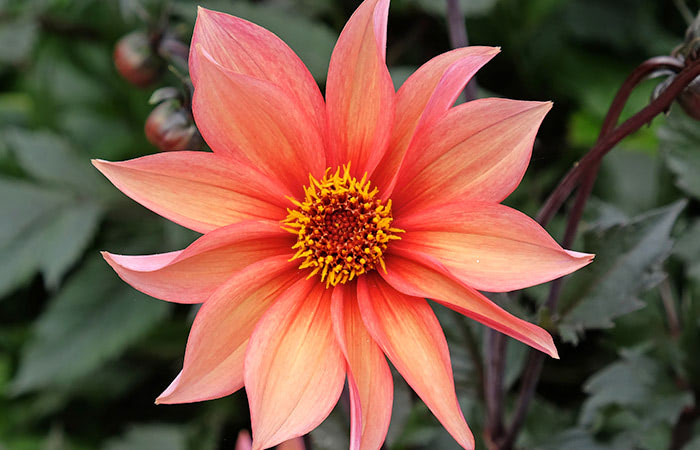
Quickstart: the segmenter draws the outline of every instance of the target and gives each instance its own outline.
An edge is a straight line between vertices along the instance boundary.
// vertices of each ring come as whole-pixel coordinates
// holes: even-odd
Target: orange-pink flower
[[[188,340],[182,371],[156,401],[160,403],[194,402],[226,396],[245,386],[250,405],[254,449],[267,448],[310,431],[324,420],[336,403],[347,377],[351,406],[351,449],[378,449],[384,441],[391,414],[393,387],[388,358],[461,446],[473,449],[474,441],[457,402],[447,344],[427,297],[557,358],[556,348],[549,333],[504,311],[477,291],[505,292],[533,285],[565,275],[591,262],[592,256],[562,249],[537,223],[519,212],[500,204],[518,185],[526,169],[537,130],[551,104],[490,98],[452,106],[468,79],[498,52],[498,48],[468,47],[441,54],[419,68],[396,93],[384,60],[389,0],[364,0],[345,26],[331,58],[325,100],[308,70],[289,47],[267,30],[235,17],[200,8],[191,45],[190,70],[194,86],[193,111],[198,127],[213,152],[166,152],[119,163],[95,161],[95,165],[124,193],[164,217],[204,234],[183,251],[146,256],[103,255],[122,279],[143,292],[166,301],[203,304],[196,317]]]

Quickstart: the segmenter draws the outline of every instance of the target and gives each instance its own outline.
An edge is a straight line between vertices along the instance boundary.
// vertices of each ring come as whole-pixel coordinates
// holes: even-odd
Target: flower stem
[[[464,15],[462,11],[458,0],[447,0],[447,22],[451,46],[454,48],[459,48],[468,46],[468,38]],[[477,84],[476,77],[473,77],[466,86],[463,92],[464,101],[470,101],[477,98]]]

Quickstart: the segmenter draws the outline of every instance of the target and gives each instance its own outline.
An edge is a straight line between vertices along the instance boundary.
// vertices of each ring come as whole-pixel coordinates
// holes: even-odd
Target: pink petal
[[[316,280],[301,280],[288,289],[265,314],[253,332],[246,351],[245,370],[245,384],[250,406],[254,450],[271,447],[283,441],[305,434],[320,424],[328,415],[339,398],[345,379],[345,362],[332,330],[330,311],[331,292]]]
[[[252,440],[247,430],[243,430],[239,432],[234,450],[252,450]]]
[[[285,207],[289,204],[285,199],[291,192],[280,187],[274,180],[264,176],[257,170],[243,164],[233,165],[228,161],[208,152],[187,152],[160,153],[122,162],[111,162],[93,159],[93,164],[118,188],[131,198],[164,217],[188,228],[204,233],[219,227],[246,220],[265,219],[280,220],[286,217]]]
[[[103,252],[104,258],[123,280],[140,291],[163,300],[180,303],[202,303],[223,283],[235,273],[256,262],[269,257],[280,255],[289,258],[294,240],[292,236],[281,229],[278,222],[246,221],[218,229],[202,236],[184,250],[162,254],[141,256],[131,256],[119,255]]]
[[[391,417],[393,394],[393,382],[391,373],[383,353],[371,337],[363,324],[358,304],[355,284],[337,286],[333,291],[331,311],[335,333],[348,365],[348,380],[351,408],[351,427],[350,450],[367,450],[380,449],[385,439]]]
[[[318,86],[307,68],[295,53],[277,36],[263,28],[239,18],[199,7],[190,52],[190,72],[195,88],[199,87],[199,73],[203,70],[196,47],[199,47],[215,61],[228,70],[275,84],[297,103],[317,130],[325,130],[326,124],[324,100]]]
[[[385,283],[377,274],[372,273],[358,279],[358,291],[359,307],[365,324],[370,334],[386,354],[400,373],[457,442],[466,449],[474,449],[473,437],[465,421],[456,397],[449,353],[441,326],[425,299],[404,295]]]
[[[525,102],[494,98],[471,101],[454,108],[412,142],[403,162],[392,197],[394,203],[395,215],[428,208],[458,199],[500,202],[517,187],[527,167],[538,127],[547,112],[551,107],[551,103]]]
[[[439,271],[432,269],[440,263],[430,260],[430,267],[412,260],[396,255],[386,257],[387,273],[382,273],[382,277],[395,289],[407,295],[430,298],[454,310],[550,355],[554,358],[558,358],[557,350],[549,333],[537,326],[513,316],[501,308],[477,291],[445,275],[446,269]]]
[[[478,70],[499,52],[499,48],[474,46],[452,50],[435,57],[422,66],[406,80],[397,93],[396,102],[396,120],[388,150],[372,178],[384,196],[388,197],[391,192],[397,171],[414,135],[432,124],[443,115],[455,102],[457,98],[471,78]]]
[[[165,404],[194,402],[217,398],[228,395],[243,387],[245,349],[253,329],[270,305],[295,281],[299,279],[299,273],[295,264],[288,262],[286,257],[277,256],[258,262],[235,274],[228,280],[206,301],[197,314],[188,339],[182,371],[169,387],[161,395],[155,402]]]
[[[296,196],[301,195],[310,173],[319,176],[326,168],[323,139],[320,131],[301,107],[300,102],[272,82],[255,78],[226,69],[215,62],[200,48],[198,73],[199,82],[195,88],[193,100],[193,113],[200,132],[214,152],[230,156],[235,161],[242,161],[258,169],[269,177],[277,180]]]
[[[591,262],[594,256],[563,250],[538,223],[521,213],[502,204],[468,201],[450,203],[401,217],[393,225],[407,231],[400,240],[392,243],[391,250],[401,255],[403,251],[434,257],[462,282],[476,289],[492,292],[504,292],[520,289],[549,281],[575,271]]]
[[[326,96],[330,140],[334,146],[328,165],[335,166],[351,162],[353,168],[360,177],[365,172],[371,174],[387,149],[394,118],[394,90],[392,81],[385,63],[386,30],[389,0],[365,0],[357,9],[344,28],[332,54],[327,81]]]

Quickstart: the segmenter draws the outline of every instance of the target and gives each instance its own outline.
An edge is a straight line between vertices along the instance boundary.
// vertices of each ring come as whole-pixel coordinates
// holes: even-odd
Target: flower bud
[[[152,41],[149,37],[146,32],[136,30],[122,37],[115,46],[113,57],[115,65],[118,71],[126,80],[135,85],[140,87],[144,87],[156,81],[162,73],[164,66],[163,60],[154,52]]]
[[[691,117],[697,120],[700,120],[700,76],[698,76],[685,88],[677,98],[678,102],[686,113]]]
[[[170,98],[157,105],[150,114],[147,119],[145,125],[145,133],[148,140],[155,146],[163,151],[199,150],[204,147],[204,143],[195,125],[191,114],[182,106],[182,102],[178,99],[174,98]]]

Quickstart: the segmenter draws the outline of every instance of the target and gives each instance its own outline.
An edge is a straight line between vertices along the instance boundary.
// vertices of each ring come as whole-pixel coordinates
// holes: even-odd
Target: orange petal
[[[339,398],[345,379],[345,362],[332,329],[330,313],[330,300],[331,292],[316,280],[301,280],[286,291],[265,314],[253,332],[246,351],[245,364],[245,384],[250,406],[254,450],[271,447],[284,441],[305,434],[320,424],[328,415]]]
[[[322,135],[301,107],[299,102],[272,82],[258,79],[226,69],[215,62],[200,47],[199,82],[195,89],[193,99],[193,114],[201,134],[214,152],[228,155],[235,161],[242,161],[258,169],[269,177],[277,179],[294,195],[301,196],[303,184],[308,183],[308,174],[321,175],[326,168]]]
[[[235,165],[209,152],[187,152],[160,153],[122,162],[111,162],[93,159],[93,164],[118,188],[131,198],[164,217],[193,230],[204,233],[219,227],[246,220],[264,219],[281,220],[286,216],[286,204],[285,195],[290,195],[290,191],[280,188],[276,183],[253,168],[242,164]]]
[[[329,133],[333,147],[329,165],[333,166],[351,162],[353,168],[360,176],[365,172],[372,173],[387,148],[394,119],[395,95],[392,81],[385,63],[386,30],[389,0],[365,0],[357,9],[344,28],[332,54],[327,81],[326,93]]]
[[[383,353],[367,331],[362,321],[358,304],[355,284],[337,286],[333,291],[331,311],[335,333],[348,365],[348,380],[352,421],[351,426],[350,450],[369,450],[381,448],[385,439],[391,417],[393,394],[393,382],[391,373]]]
[[[236,272],[253,263],[272,256],[281,255],[289,257],[290,248],[294,241],[290,234],[280,229],[279,222],[246,221],[215,230],[202,236],[184,250],[162,254],[141,256],[131,256],[119,255],[103,252],[104,258],[123,280],[140,291],[163,300],[180,303],[200,303],[205,301],[216,289]]]
[[[381,273],[382,277],[395,289],[407,295],[430,298],[460,313],[548,354],[554,358],[558,358],[557,350],[549,333],[537,326],[512,315],[501,308],[477,291],[445,275],[446,269],[438,271],[431,268],[440,265],[434,260],[429,262],[431,267],[397,255],[391,255],[386,258],[387,273]],[[429,256],[424,259],[429,261]]]
[[[199,74],[202,69],[199,54],[195,48],[199,47],[215,61],[226,69],[275,84],[294,100],[309,118],[316,129],[325,131],[326,123],[324,100],[318,86],[307,68],[295,53],[280,39],[268,30],[237,17],[199,7],[190,50],[190,72],[195,88],[199,87]]]
[[[416,211],[459,199],[499,202],[508,196],[518,185],[528,165],[534,140],[540,124],[552,103],[526,102],[494,98],[471,101],[452,109],[431,127],[414,139],[402,165],[392,197],[396,216],[407,211]]]
[[[504,292],[520,289],[549,281],[575,271],[591,262],[593,255],[568,251],[561,248],[537,222],[517,211],[501,204],[467,201],[442,205],[395,220],[395,226],[405,230],[401,240],[393,243],[391,249],[400,254],[405,251],[434,257],[462,282],[476,289],[491,292]]]
[[[464,419],[456,396],[449,352],[445,338],[439,323],[428,303],[422,298],[410,297],[399,292],[387,284],[376,274],[372,273],[358,279],[358,294],[359,306],[363,320],[370,334],[386,354],[400,373],[457,442],[466,449],[474,449],[474,439]]]
[[[211,296],[198,312],[189,335],[182,371],[169,387],[159,397],[156,402],[165,404],[194,402],[217,398],[228,395],[243,387],[244,374],[243,370],[246,345],[254,328],[267,309],[293,282],[299,279],[299,273],[294,264],[288,262],[286,257],[273,257],[251,265],[230,278]]]
[[[419,130],[431,125],[450,108],[471,78],[478,70],[499,52],[499,48],[472,46],[457,49],[442,54],[430,60],[409,77],[399,90],[396,97],[396,121],[392,134],[389,149],[372,177],[383,195],[388,197],[395,181],[395,176],[412,139]]]

